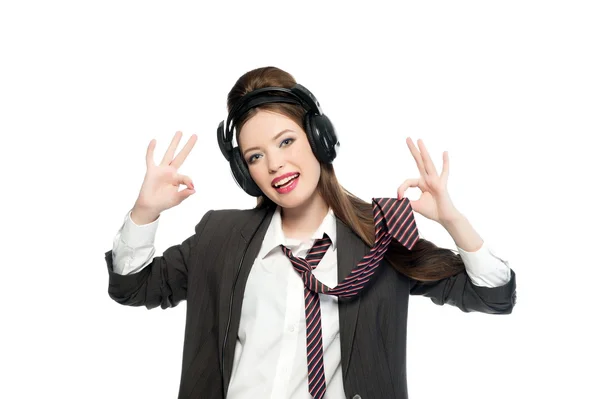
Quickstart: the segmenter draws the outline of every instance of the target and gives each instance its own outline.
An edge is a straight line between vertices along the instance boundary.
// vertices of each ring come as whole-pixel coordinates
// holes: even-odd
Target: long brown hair
[[[399,272],[413,279],[425,282],[436,281],[456,274],[464,270],[464,264],[459,254],[449,249],[438,247],[428,240],[420,238],[411,251],[392,239],[385,256],[391,265]],[[375,239],[372,204],[359,198],[348,191],[338,182],[332,164],[321,164],[321,173],[317,188],[327,204],[331,207],[336,216],[370,247],[374,245]],[[229,112],[240,98],[247,93],[256,89],[267,87],[281,87],[290,88],[297,83],[292,75],[278,68],[270,66],[251,70],[240,77],[228,94],[227,105]],[[252,117],[259,109],[274,111],[284,115],[295,121],[299,126],[303,126],[303,118],[306,111],[301,106],[285,103],[263,104],[249,111],[236,122],[236,136],[246,121]],[[260,208],[275,205],[268,197],[263,195],[258,198],[256,208]]]

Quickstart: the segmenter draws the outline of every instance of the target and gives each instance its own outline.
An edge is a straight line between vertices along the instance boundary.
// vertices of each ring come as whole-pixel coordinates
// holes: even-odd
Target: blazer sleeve
[[[488,287],[478,286],[472,283],[465,270],[453,276],[434,282],[422,282],[410,279],[410,294],[428,297],[437,305],[442,305],[447,304],[455,306],[464,312],[479,312],[491,314],[510,314],[516,302],[516,277],[514,272],[511,268],[510,273],[510,279],[506,284],[496,287]]]
[[[111,298],[119,304],[131,306],[145,306],[148,310],[159,306],[163,309],[177,306],[181,301],[186,299],[187,293],[187,284],[189,264],[197,258],[196,248],[206,225],[213,211],[209,210],[195,227],[195,233],[180,244],[172,246],[165,250],[162,256],[154,257],[150,264],[138,272],[125,275],[114,272],[112,250],[105,253],[105,257],[109,278],[108,293]]]

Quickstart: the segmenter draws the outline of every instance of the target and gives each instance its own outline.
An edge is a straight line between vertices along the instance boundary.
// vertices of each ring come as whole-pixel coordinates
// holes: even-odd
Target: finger
[[[184,147],[173,161],[171,161],[171,165],[175,167],[175,168],[179,168],[185,160],[191,151],[195,144],[197,140],[197,135],[193,134],[190,138]]]
[[[147,168],[150,168],[150,166],[154,165],[154,151],[156,143],[156,139],[152,139],[149,144],[147,148],[146,159],[146,164]]]
[[[178,186],[179,185],[185,185],[189,188],[187,189],[194,189],[194,186],[192,180],[189,176],[178,174],[176,177]]]
[[[441,178],[444,183],[446,183],[448,179],[449,171],[449,158],[448,151],[444,151],[443,156],[443,170],[442,168]]]
[[[426,176],[427,174],[426,169],[425,169],[421,155],[419,151],[414,144],[411,138],[409,136],[406,141],[411,153],[417,164],[418,169],[421,175]]]
[[[425,167],[425,169],[429,175],[433,175],[438,176],[438,173],[436,168],[423,142],[420,138],[417,142],[421,151],[421,152]]]
[[[161,162],[161,165],[169,165],[173,158],[176,149],[183,134],[179,131],[177,131],[172,140]]]
[[[410,187],[419,187],[419,183],[420,179],[416,178],[414,179],[408,179],[403,182],[399,187],[397,191],[397,198],[400,199],[404,197],[404,194],[406,190]]]

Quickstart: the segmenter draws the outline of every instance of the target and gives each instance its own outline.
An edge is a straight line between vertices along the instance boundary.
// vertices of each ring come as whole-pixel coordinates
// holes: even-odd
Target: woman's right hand
[[[156,144],[156,139],[151,140],[147,149],[146,159],[147,171],[140,192],[133,209],[131,218],[138,224],[145,224],[157,219],[161,212],[178,205],[190,196],[195,193],[194,185],[190,177],[180,174],[176,171],[183,163],[197,141],[197,135],[192,135],[182,150],[174,157],[175,152],[183,134],[178,131],[173,138],[160,164],[156,165],[154,161],[154,151]],[[179,185],[184,185],[188,188],[179,191]]]

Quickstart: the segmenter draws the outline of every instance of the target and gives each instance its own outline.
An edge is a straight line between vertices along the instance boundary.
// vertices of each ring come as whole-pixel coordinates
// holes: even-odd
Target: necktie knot
[[[316,268],[323,257],[332,243],[328,235],[324,232],[323,238],[315,240],[313,245],[307,254],[305,258],[307,262],[308,262],[312,269]]]
[[[291,250],[283,245],[280,245],[285,254],[291,261],[293,267],[301,276],[304,284],[306,288],[314,292],[324,292],[329,289],[321,283],[313,276],[312,271],[316,268],[331,244],[331,240],[325,232],[322,239],[316,239],[305,258],[297,257],[293,255]]]

